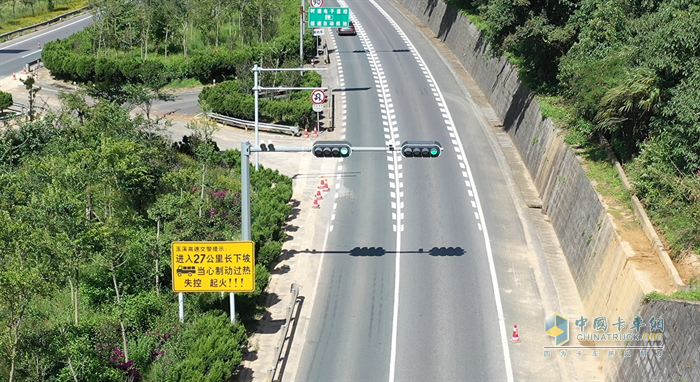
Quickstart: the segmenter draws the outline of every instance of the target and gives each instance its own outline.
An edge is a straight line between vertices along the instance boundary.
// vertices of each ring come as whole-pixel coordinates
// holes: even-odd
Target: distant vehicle
[[[194,266],[179,266],[176,271],[179,277],[181,277],[183,273],[187,274],[190,277],[194,275],[196,271],[196,267]]]
[[[356,33],[354,25],[352,21],[350,21],[348,26],[346,27],[342,27],[338,28],[338,35],[356,35]]]

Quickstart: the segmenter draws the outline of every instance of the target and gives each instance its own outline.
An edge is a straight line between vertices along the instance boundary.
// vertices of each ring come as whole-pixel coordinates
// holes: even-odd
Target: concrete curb
[[[642,204],[636,196],[632,195],[631,199],[634,211],[637,218],[655,253],[662,263],[668,275],[672,277],[679,291],[686,291],[690,290],[690,286],[685,284],[682,280],[669,254],[653,226]],[[601,136],[600,143],[605,149],[609,158],[616,170],[624,186],[627,191],[633,192],[633,188],[622,167],[612,152],[609,144],[605,138]]]

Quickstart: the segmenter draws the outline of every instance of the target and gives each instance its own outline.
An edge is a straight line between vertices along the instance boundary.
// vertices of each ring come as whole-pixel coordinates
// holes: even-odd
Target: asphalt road
[[[41,51],[45,43],[53,40],[65,38],[83,29],[88,25],[92,23],[92,15],[88,14],[86,15],[79,15],[74,18],[58,24],[53,25],[17,38],[4,43],[0,44],[0,77],[10,76],[14,73],[21,73],[26,63],[41,58]]]
[[[358,33],[357,37],[335,36],[342,75],[339,93],[345,89],[347,130],[346,139],[359,146],[380,146],[410,140],[435,140],[441,142],[444,151],[438,159],[403,159],[400,155],[357,153],[343,160],[337,171],[344,175],[340,186],[332,229],[329,234],[311,322],[295,380],[312,381],[445,381],[484,380],[501,381],[517,379],[561,380],[557,367],[539,367],[532,363],[532,356],[541,356],[540,350],[509,343],[513,322],[535,322],[545,315],[532,269],[524,255],[528,247],[510,186],[483,126],[483,117],[471,102],[470,97],[429,42],[387,2],[350,0],[327,6],[350,6]]]

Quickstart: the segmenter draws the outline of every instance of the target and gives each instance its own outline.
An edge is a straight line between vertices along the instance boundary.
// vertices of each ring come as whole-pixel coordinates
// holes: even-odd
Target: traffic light
[[[263,141],[260,145],[261,150],[264,151],[275,151],[275,148],[271,140],[268,140],[268,144],[266,145]]]
[[[318,141],[313,144],[312,149],[312,154],[317,157],[347,157],[351,154],[352,150],[352,146],[350,142],[346,141]]]
[[[439,142],[435,141],[404,141],[401,146],[401,152],[404,157],[415,157],[436,158],[441,154],[442,148]]]

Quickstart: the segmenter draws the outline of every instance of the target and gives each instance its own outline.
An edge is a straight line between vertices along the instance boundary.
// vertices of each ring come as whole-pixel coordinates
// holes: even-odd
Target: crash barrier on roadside
[[[18,103],[14,103],[8,108],[0,111],[0,121],[5,121],[14,119],[19,118],[25,115],[28,110],[25,105]]]
[[[299,294],[299,285],[294,282],[291,286],[291,300],[290,304],[287,308],[287,312],[285,322],[280,329],[281,335],[278,343],[275,347],[275,355],[273,364],[269,370],[267,380],[269,382],[273,381],[276,373],[282,350],[286,341],[294,308],[297,303],[297,299]],[[298,317],[294,319],[298,321]]]
[[[255,122],[231,117],[211,112],[207,114],[209,117],[231,126],[242,127],[246,129],[255,127]],[[290,133],[294,136],[300,135],[298,126],[289,126],[258,122],[258,128],[261,130]]]
[[[94,3],[76,10],[62,14],[49,20],[35,24],[22,28],[2,34],[0,34],[0,43],[22,34],[25,32],[31,32],[43,27],[50,25],[54,23],[60,22],[69,17],[74,16],[87,10],[93,7]]]

